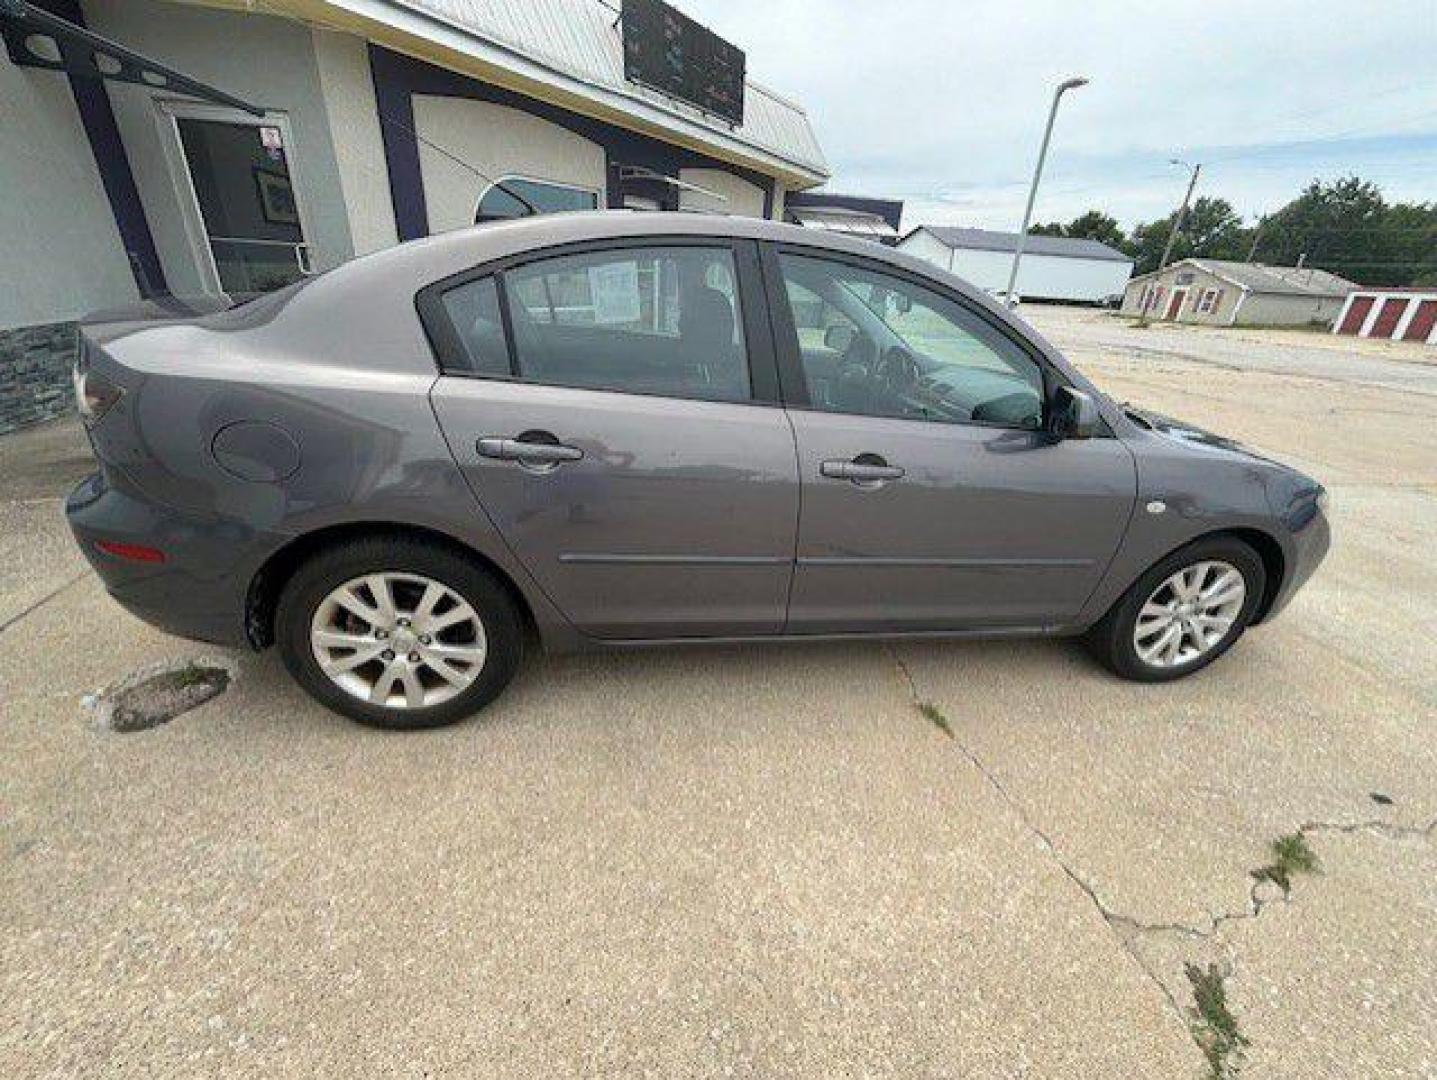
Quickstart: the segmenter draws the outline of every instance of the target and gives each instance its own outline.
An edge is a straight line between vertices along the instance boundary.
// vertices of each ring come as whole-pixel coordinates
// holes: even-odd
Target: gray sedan
[[[208,315],[159,310],[116,313],[86,325],[75,383],[100,469],[73,492],[66,507],[76,538],[117,602],[179,636],[261,648],[276,643],[295,678],[324,705],[368,724],[412,728],[453,722],[497,697],[533,643],[555,650],[721,639],[766,640],[850,636],[1085,636],[1100,660],[1126,678],[1159,681],[1194,673],[1225,652],[1251,624],[1273,617],[1319,564],[1329,544],[1324,491],[1315,481],[1219,438],[1110,401],[1023,322],[956,277],[881,246],[768,222],[697,215],[606,212],[558,215],[480,227],[399,246],[266,296]]]

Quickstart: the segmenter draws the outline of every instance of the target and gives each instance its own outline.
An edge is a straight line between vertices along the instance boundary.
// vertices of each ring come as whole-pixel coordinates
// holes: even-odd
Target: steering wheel
[[[892,392],[901,392],[911,387],[917,382],[920,372],[916,361],[910,352],[901,346],[894,345],[884,350],[875,367],[874,378]]]

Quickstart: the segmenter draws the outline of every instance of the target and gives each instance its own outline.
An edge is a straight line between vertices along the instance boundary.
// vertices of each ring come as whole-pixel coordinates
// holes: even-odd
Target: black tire
[[[1242,636],[1261,604],[1266,584],[1266,572],[1261,558],[1252,547],[1235,537],[1217,536],[1195,541],[1162,559],[1141,576],[1087,634],[1086,643],[1097,659],[1115,673],[1127,679],[1146,682],[1170,681],[1190,675],[1209,665],[1224,653]],[[1150,665],[1138,654],[1134,634],[1140,610],[1160,584],[1184,567],[1210,560],[1226,562],[1242,574],[1246,596],[1227,634],[1205,652],[1186,662],[1164,667]]]
[[[417,538],[377,537],[352,541],[320,552],[298,568],[282,590],[276,613],[276,641],[287,670],[312,697],[332,711],[372,727],[402,730],[431,728],[454,723],[482,709],[502,692],[517,670],[523,653],[523,624],[515,604],[502,584],[489,572],[450,548]],[[433,705],[402,708],[369,703],[340,687],[321,669],[311,643],[310,625],[319,606],[332,591],[355,577],[381,572],[419,574],[451,589],[474,609],[482,623],[488,651],[475,681],[453,697]]]

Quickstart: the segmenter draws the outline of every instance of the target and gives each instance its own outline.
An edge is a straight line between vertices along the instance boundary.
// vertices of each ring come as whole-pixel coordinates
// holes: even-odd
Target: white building
[[[654,4],[632,5],[634,18],[616,22],[617,4],[586,0],[6,0],[0,4],[0,234],[7,286],[0,290],[0,432],[65,410],[76,317],[158,296],[230,295],[269,289],[397,242],[527,211],[511,190],[543,212],[586,208],[697,209],[783,219],[786,194],[820,185],[828,176],[824,158],[802,106],[743,78],[743,54],[677,13]],[[647,35],[654,67],[639,70],[633,40],[645,11],[662,15],[661,32]],[[672,33],[692,35],[680,65],[673,65]]]
[[[1133,259],[1096,240],[1029,235],[1025,243],[1015,290],[1020,298],[1095,303],[1121,296],[1134,267]],[[966,228],[923,225],[912,230],[899,241],[897,248],[929,261],[992,293],[1006,289],[1019,234]]]

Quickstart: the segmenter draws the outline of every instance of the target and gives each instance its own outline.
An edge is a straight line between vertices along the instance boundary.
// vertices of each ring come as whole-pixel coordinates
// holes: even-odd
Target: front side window
[[[1044,391],[1041,367],[1017,343],[975,313],[935,292],[896,277],[828,259],[782,254],[780,262],[811,407],[827,411],[941,422],[982,423],[1029,429],[1042,427]]]
[[[555,385],[714,400],[746,400],[750,395],[750,381],[737,292],[737,276],[730,250],[718,247],[631,247],[613,251],[555,257],[522,266],[503,274],[520,379]]]
[[[478,204],[475,217],[476,223],[502,219],[530,216],[534,211],[541,214],[596,209],[598,204],[598,195],[594,190],[518,177],[504,177],[500,182],[504,186],[492,185],[485,191]],[[534,207],[533,212],[525,205],[525,201]]]

